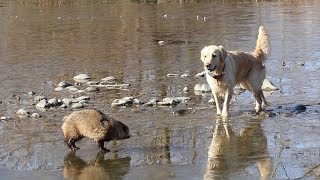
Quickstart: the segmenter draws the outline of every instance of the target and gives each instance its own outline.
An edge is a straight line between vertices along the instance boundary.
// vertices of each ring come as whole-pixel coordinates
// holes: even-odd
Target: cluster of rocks
[[[170,106],[177,105],[182,102],[185,102],[192,99],[189,97],[168,97],[164,98],[161,102],[159,99],[155,98],[150,99],[147,103],[146,101],[146,103],[136,98],[132,97],[125,97],[123,98],[114,100],[111,104],[112,107],[125,106],[137,105],[152,106]]]
[[[36,108],[43,111],[44,110],[57,107],[64,108],[70,107],[71,109],[82,108],[87,104],[89,103],[90,97],[88,96],[83,96],[71,98],[62,98],[64,99],[53,98],[48,100],[46,97],[42,96],[36,96],[34,99],[36,103]]]

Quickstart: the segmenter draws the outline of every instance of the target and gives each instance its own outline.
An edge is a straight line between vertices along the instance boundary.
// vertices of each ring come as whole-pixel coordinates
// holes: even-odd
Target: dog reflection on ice
[[[226,119],[217,118],[216,122],[215,129],[214,129],[212,141],[209,147],[208,152],[208,159],[204,179],[231,179],[239,177],[239,173],[244,176],[251,175],[246,169],[250,167],[251,169],[256,166],[260,174],[260,179],[269,179],[272,173],[272,163],[267,148],[267,139],[264,133],[260,123],[256,120],[245,125],[245,128],[241,130],[239,135],[234,132],[232,128],[228,123]]]

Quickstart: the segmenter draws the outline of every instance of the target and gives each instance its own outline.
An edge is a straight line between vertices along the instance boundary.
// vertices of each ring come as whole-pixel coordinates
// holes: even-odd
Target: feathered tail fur
[[[267,32],[263,26],[260,26],[259,29],[259,33],[256,44],[256,48],[255,49],[253,53],[252,51],[252,55],[253,55],[257,58],[261,60],[262,62],[266,61],[266,60],[270,54],[271,48],[268,34],[267,33]]]

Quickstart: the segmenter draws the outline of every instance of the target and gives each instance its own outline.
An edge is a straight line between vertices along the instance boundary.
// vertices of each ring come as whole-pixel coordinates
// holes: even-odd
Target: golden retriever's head
[[[225,58],[227,57],[227,53],[224,48],[224,47],[220,45],[219,46],[213,45],[212,45],[204,47],[201,51],[201,59],[204,64],[204,69],[209,71],[212,72],[219,66],[224,64]]]

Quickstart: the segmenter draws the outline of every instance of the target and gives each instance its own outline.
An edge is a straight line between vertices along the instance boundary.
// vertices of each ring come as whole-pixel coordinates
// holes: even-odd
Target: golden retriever
[[[255,50],[250,53],[238,51],[226,51],[224,47],[220,45],[219,46],[213,45],[204,47],[201,51],[201,59],[204,65],[206,72],[206,77],[207,81],[210,86],[216,103],[217,115],[221,115],[225,117],[229,116],[229,105],[233,94],[234,88],[237,84],[251,92],[256,100],[256,106],[255,108],[257,113],[265,109],[267,102],[264,96],[261,88],[266,72],[265,67],[263,64],[266,60],[270,52],[270,44],[268,35],[264,27],[260,26]],[[224,95],[223,109],[221,111],[221,99]]]

